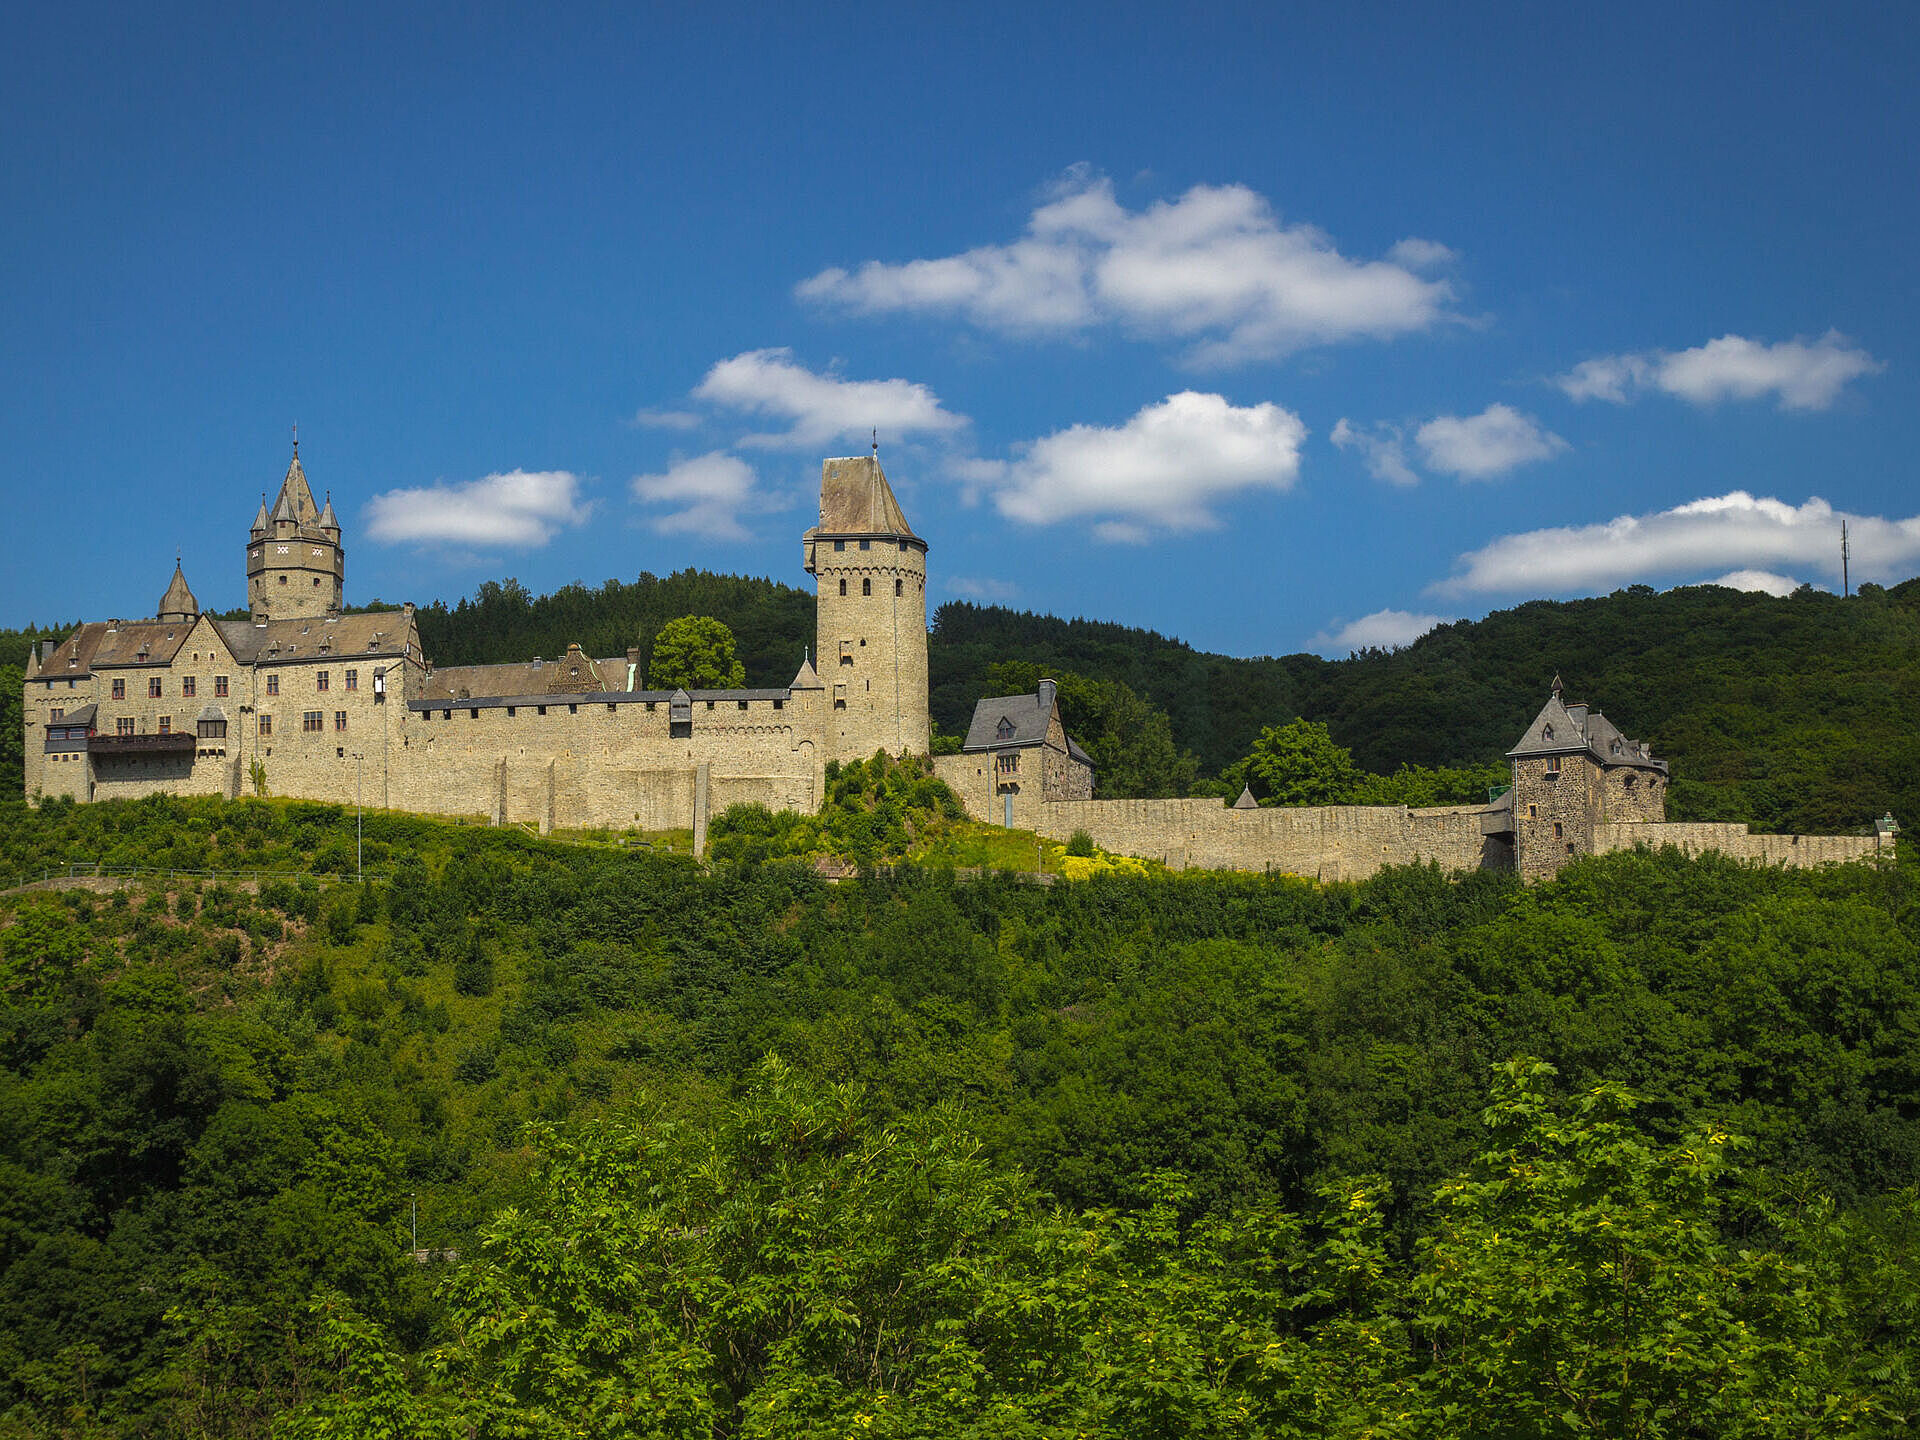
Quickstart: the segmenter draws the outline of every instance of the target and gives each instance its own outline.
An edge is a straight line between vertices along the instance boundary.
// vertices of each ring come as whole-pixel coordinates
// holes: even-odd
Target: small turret
[[[247,572],[249,606],[254,620],[338,615],[344,604],[344,556],[340,526],[329,496],[324,512],[317,508],[296,449],[270,511],[264,502],[249,535]]]
[[[264,538],[270,526],[270,520],[264,492],[262,492],[261,503],[251,528],[251,536],[256,539]]]
[[[199,607],[186,581],[180,564],[177,559],[175,571],[157,610],[156,618],[161,622],[190,623],[198,617]]]
[[[341,528],[333,510],[329,491],[327,495],[324,509],[319,518],[318,523],[320,528],[330,531],[337,539]]]

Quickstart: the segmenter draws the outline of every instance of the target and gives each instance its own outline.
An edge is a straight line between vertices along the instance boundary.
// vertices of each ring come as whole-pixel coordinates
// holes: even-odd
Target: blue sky
[[[243,604],[245,525],[284,471],[294,422],[307,472],[346,522],[348,599],[451,599],[510,575],[535,589],[698,566],[795,582],[822,455],[860,453],[877,426],[887,472],[931,550],[931,602],[967,597],[1142,625],[1240,655],[1406,641],[1432,620],[1632,584],[1838,585],[1838,525],[1851,526],[1855,583],[1920,574],[1920,273],[1914,264],[1917,31],[1913,6],[1721,6],[1140,6],[628,7],[45,7],[12,17],[0,65],[0,502],[7,517],[0,625],[153,612],[177,548],[203,605]]]

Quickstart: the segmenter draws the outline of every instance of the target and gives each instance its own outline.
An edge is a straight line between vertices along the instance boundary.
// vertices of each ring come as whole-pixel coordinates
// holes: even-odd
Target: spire
[[[331,504],[330,491],[327,491],[325,507],[319,518],[318,524],[323,528],[338,532],[340,527]]]
[[[822,474],[820,531],[824,533],[914,536],[912,531],[875,455],[824,460]]]
[[[1240,795],[1231,808],[1238,810],[1258,809],[1258,803],[1251,793],[1250,785],[1243,784],[1243,789]]]
[[[272,518],[277,522],[284,517],[297,524],[309,524],[316,520],[318,512],[312,501],[311,491],[296,449],[275,503]]]
[[[270,521],[265,495],[263,490],[260,506],[251,528],[252,533],[257,537],[263,535],[269,527]]]
[[[807,690],[824,688],[811,661],[809,652],[802,665],[787,689],[791,690]]]
[[[1565,687],[1561,677],[1556,672],[1551,685],[1551,692],[1553,696],[1557,698],[1562,695]]]
[[[199,606],[187,583],[178,558],[174,573],[157,611],[157,620],[188,623],[199,615]]]

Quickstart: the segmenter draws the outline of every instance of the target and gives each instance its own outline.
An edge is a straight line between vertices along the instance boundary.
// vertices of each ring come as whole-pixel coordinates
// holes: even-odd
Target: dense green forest
[[[950,736],[963,733],[976,699],[1043,670],[1063,678],[1069,724],[1101,765],[1103,795],[1182,794],[1242,765],[1264,729],[1301,717],[1324,724],[1362,770],[1388,776],[1404,765],[1469,768],[1497,763],[1542,703],[1554,674],[1673,764],[1672,818],[1744,820],[1764,830],[1857,831],[1882,812],[1920,813],[1920,591],[1919,579],[1842,598],[1805,588],[1787,599],[1702,585],[1659,593],[1640,585],[1594,600],[1536,602],[1441,627],[1404,648],[1327,661],[1313,655],[1243,659],[1205,653],[1150,631],[951,601],[935,613],[929,643],[931,702],[936,725]],[[438,664],[475,663],[560,655],[571,641],[600,656],[639,647],[644,668],[657,632],[678,615],[711,615],[731,627],[750,685],[786,684],[814,637],[814,603],[808,592],[771,581],[689,571],[533,596],[515,581],[488,582],[470,599],[418,611],[424,645]],[[25,661],[27,632],[0,632],[0,703],[9,747],[18,743],[18,686],[3,667]]]
[[[353,880],[353,811],[310,803],[153,799],[88,806],[0,804],[0,884],[74,858],[182,871],[124,883],[0,894],[0,1435],[1781,1436],[1905,1434],[1920,1409],[1920,868],[1909,862],[1792,872],[1640,852],[1583,861],[1530,891],[1505,876],[1397,869],[1355,886],[1216,873],[1113,875],[1073,884],[904,864],[830,884],[802,862],[717,863],[382,814],[365,817],[367,886]],[[912,821],[950,805],[891,769],[836,793],[829,831],[886,807]],[[285,871],[255,884],[203,871]]]

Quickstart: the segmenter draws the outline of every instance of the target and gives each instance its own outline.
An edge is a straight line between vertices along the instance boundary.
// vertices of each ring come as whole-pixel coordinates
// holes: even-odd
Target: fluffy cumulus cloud
[[[718,450],[672,464],[664,473],[638,475],[630,482],[631,493],[645,505],[667,507],[650,518],[652,529],[663,534],[690,534],[717,540],[738,541],[750,538],[741,516],[776,507],[760,492],[756,471],[745,460]]]
[[[1727,588],[1752,592],[1762,592],[1778,597],[1785,597],[1799,588],[1799,582],[1791,576],[1751,568],[1732,571],[1708,583]]]
[[[1825,410],[1833,405],[1849,382],[1884,369],[1885,365],[1832,329],[1817,340],[1798,339],[1768,344],[1731,333],[1692,349],[1603,356],[1586,360],[1554,382],[1576,401],[1595,399],[1622,404],[1645,390],[1656,390],[1702,406],[1728,401],[1772,398],[1781,410]]]
[[[968,463],[965,479],[992,492],[996,508],[1011,518],[1034,525],[1089,519],[1099,539],[1140,544],[1156,531],[1190,532],[1217,526],[1214,504],[1247,490],[1285,491],[1296,482],[1306,427],[1296,415],[1270,402],[1237,408],[1220,395],[1185,391],[1145,407],[1117,428],[1077,425],[1027,444],[1013,461]]]
[[[1466,417],[1440,416],[1422,425],[1414,437],[1426,468],[1470,480],[1493,479],[1519,466],[1548,459],[1568,448],[1567,441],[1540,426],[1536,420],[1504,404],[1494,403],[1478,414]]]
[[[514,470],[459,484],[393,490],[372,497],[366,508],[369,535],[377,542],[484,548],[533,548],[545,545],[560,529],[582,523],[593,508],[580,498],[581,480],[567,471],[533,472]]]
[[[1409,644],[1441,623],[1442,616],[1389,609],[1382,609],[1314,637],[1314,649],[1331,654],[1343,654],[1372,648],[1395,649]]]
[[[967,418],[944,409],[936,395],[924,385],[903,379],[849,380],[805,368],[786,347],[749,351],[715,364],[693,393],[697,399],[746,414],[770,417],[788,426],[781,432],[744,436],[739,443],[746,446],[815,449],[849,438],[862,438],[877,428],[883,439],[956,431],[968,424]]]
[[[1196,365],[1225,365],[1283,355],[1306,346],[1362,338],[1386,338],[1427,329],[1447,317],[1453,292],[1446,278],[1431,272],[1453,260],[1451,250],[1430,240],[1402,239],[1384,259],[1355,259],[1342,254],[1325,234],[1307,224],[1284,225],[1264,198],[1244,185],[1200,186],[1136,212],[1117,202],[1110,181],[1075,170],[1032,215],[1020,239],[947,257],[824,270],[796,287],[800,298],[867,314],[898,312],[956,315],[988,329],[1019,334],[1067,334],[1110,323],[1149,338],[1183,342]]]
[[[1387,421],[1361,428],[1343,416],[1336,424],[1330,436],[1333,444],[1343,450],[1356,450],[1374,478],[1399,486],[1411,486],[1418,483],[1419,477],[1408,462],[1403,433],[1399,427]]]
[[[1837,573],[1843,518],[1850,529],[1854,577],[1885,581],[1910,570],[1920,559],[1920,516],[1904,519],[1842,515],[1816,497],[1798,506],[1738,491],[1645,515],[1624,515],[1603,524],[1535,530],[1506,536],[1459,558],[1454,576],[1434,587],[1441,593],[1491,592],[1542,595],[1603,591],[1625,583],[1724,574],[1720,583],[1734,584],[1743,579],[1789,582],[1777,567],[1793,566],[1821,573]]]

